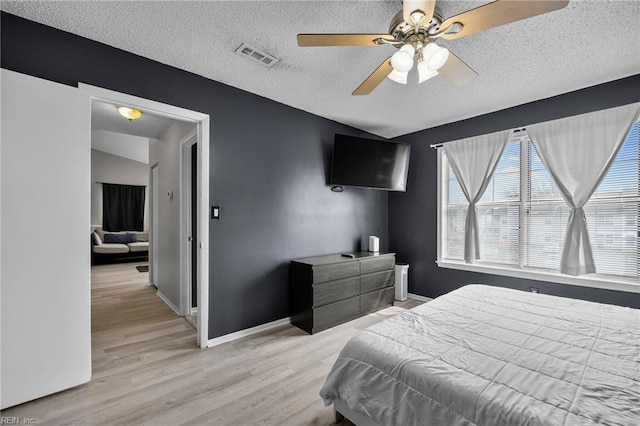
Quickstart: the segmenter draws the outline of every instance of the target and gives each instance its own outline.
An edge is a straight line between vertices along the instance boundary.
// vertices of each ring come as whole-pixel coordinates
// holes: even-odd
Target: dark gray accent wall
[[[381,236],[381,250],[387,250],[387,230],[388,194],[378,191],[348,188],[342,193],[331,192],[327,183],[334,133],[371,137],[366,133],[193,74],[99,43],[2,12],[1,19],[1,64],[3,68],[64,84],[74,86],[81,82],[209,114],[211,118],[210,181],[210,202],[221,207],[221,220],[211,220],[210,237],[210,338],[280,319],[289,316],[288,297],[288,266],[291,258],[360,250],[361,239],[369,235]],[[248,63],[266,78],[278,68],[269,70]]]
[[[392,193],[389,198],[389,249],[396,252],[399,261],[409,263],[409,292],[429,297],[436,297],[469,283],[482,283],[530,291],[529,287],[537,287],[543,293],[640,308],[640,294],[528,280],[441,268],[436,265],[437,250],[437,151],[428,145],[502,130],[521,127],[530,124],[627,104],[640,101],[640,74],[554,97],[399,137],[397,141],[409,143],[413,146],[406,193]]]

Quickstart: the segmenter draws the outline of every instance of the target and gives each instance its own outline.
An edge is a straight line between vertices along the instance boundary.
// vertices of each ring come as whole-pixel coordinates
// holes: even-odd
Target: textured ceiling
[[[455,40],[441,42],[481,75],[467,87],[455,88],[441,78],[434,78],[418,86],[415,70],[406,86],[386,80],[369,96],[354,97],[350,94],[383,60],[396,50],[391,46],[299,48],[296,42],[296,33],[334,32],[385,33],[394,14],[401,9],[401,1],[341,1],[185,1],[109,2],[105,1],[23,2],[3,1],[1,7],[5,11],[138,54],[384,137],[393,137],[640,73],[640,1],[573,0],[564,9]],[[269,69],[236,54],[234,50],[244,42],[282,59]],[[441,1],[437,3],[445,18],[478,6],[487,1]]]
[[[92,121],[91,125],[93,130],[103,130],[143,137],[157,139],[163,134],[172,121],[171,119],[151,114],[143,111],[143,115],[139,119],[130,121],[118,113],[116,105],[93,100],[92,105],[91,113]]]

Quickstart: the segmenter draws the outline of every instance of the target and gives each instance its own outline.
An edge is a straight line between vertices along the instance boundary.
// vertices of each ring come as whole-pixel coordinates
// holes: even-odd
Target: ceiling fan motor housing
[[[430,22],[426,25],[419,26],[416,34],[416,27],[404,21],[402,9],[392,18],[389,29],[389,34],[391,35],[399,42],[412,44],[420,42],[426,44],[429,40],[429,36],[440,31],[440,27],[443,21],[443,18],[441,12],[437,6]],[[402,47],[402,44],[393,45],[398,49]]]

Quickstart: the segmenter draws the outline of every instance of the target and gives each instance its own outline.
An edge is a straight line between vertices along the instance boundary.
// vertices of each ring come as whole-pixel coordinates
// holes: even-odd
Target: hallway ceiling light
[[[126,107],[118,107],[118,112],[124,117],[130,121],[132,121],[138,119],[142,116],[142,112],[139,110]]]

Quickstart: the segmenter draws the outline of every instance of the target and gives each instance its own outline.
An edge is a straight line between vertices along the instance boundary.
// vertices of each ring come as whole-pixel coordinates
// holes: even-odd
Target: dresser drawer
[[[382,256],[378,257],[365,259],[360,259],[360,273],[363,274],[393,269],[395,265],[395,256]]]
[[[354,277],[347,279],[315,284],[313,286],[313,307],[316,307],[358,296],[360,291],[360,277]]]
[[[360,276],[360,293],[367,293],[372,291],[382,289],[394,285],[395,278],[394,275],[394,271],[387,271],[366,275]]]
[[[332,281],[344,278],[358,276],[360,273],[360,266],[358,262],[354,260],[355,261],[316,266],[313,267],[313,283]]]
[[[394,288],[388,288],[376,291],[361,295],[360,298],[360,303],[361,313],[367,313],[375,311],[383,307],[392,305],[394,297]]]
[[[360,311],[360,297],[357,296],[352,298],[337,302],[313,309],[313,325],[314,331],[325,326],[340,323],[349,320],[358,316]]]

